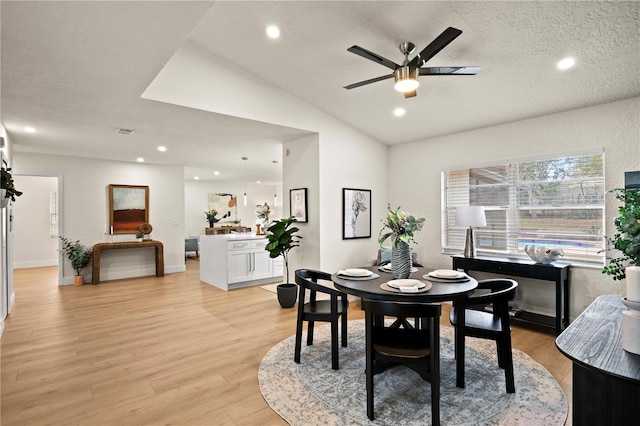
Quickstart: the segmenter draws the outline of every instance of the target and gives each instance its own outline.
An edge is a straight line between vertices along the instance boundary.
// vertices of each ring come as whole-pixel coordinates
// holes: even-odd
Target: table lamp
[[[483,206],[461,206],[456,208],[455,223],[458,226],[468,226],[466,233],[466,239],[465,243],[464,256],[470,258],[475,257],[475,247],[472,227],[477,226],[486,226],[486,219]]]

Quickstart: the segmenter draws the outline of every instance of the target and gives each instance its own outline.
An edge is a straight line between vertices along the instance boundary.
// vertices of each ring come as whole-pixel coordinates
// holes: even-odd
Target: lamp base
[[[473,230],[470,226],[466,231],[466,239],[465,243],[464,256],[468,258],[474,258],[476,254],[474,240]]]

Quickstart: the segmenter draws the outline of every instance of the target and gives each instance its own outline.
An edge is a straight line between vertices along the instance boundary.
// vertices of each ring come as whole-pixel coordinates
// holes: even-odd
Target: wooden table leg
[[[456,315],[457,323],[455,329],[455,347],[456,369],[456,386],[460,388],[465,388],[465,320],[466,322],[464,305],[460,307],[456,307]],[[454,306],[455,308],[455,301]]]

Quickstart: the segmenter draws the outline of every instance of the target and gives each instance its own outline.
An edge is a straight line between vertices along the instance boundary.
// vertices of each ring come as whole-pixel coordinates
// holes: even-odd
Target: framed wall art
[[[208,202],[209,212],[216,211],[216,223],[234,223],[237,219],[237,196],[227,193],[212,193],[208,195]]]
[[[110,228],[112,234],[136,234],[141,224],[149,222],[149,186],[120,185],[109,184],[109,198]]]
[[[343,188],[343,239],[371,238],[371,190],[359,189]]]
[[[308,222],[307,209],[307,188],[300,188],[296,189],[290,189],[290,216],[294,216],[298,222],[304,223]]]

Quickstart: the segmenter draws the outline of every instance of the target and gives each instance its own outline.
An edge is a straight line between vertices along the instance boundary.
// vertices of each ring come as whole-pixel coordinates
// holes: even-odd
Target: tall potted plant
[[[267,230],[269,232],[267,235],[268,243],[265,248],[270,254],[271,258],[283,257],[286,273],[286,282],[277,286],[277,292],[280,305],[284,308],[290,308],[295,304],[297,297],[297,285],[289,282],[289,252],[294,248],[299,246],[299,242],[302,237],[296,234],[300,229],[292,225],[296,222],[296,217],[293,216],[279,220],[275,220]]]
[[[412,264],[410,242],[415,242],[413,235],[422,229],[425,219],[423,218],[417,218],[403,211],[398,207],[395,211],[391,210],[389,203],[387,206],[388,212],[387,218],[383,222],[383,228],[381,229],[378,241],[381,246],[389,237],[391,239],[392,249],[392,254],[391,267],[394,278],[408,278],[411,272],[411,268]]]
[[[21,196],[22,192],[17,190],[14,185],[14,181],[11,172],[10,174],[11,168],[6,169],[0,169],[1,176],[0,185],[1,193],[0,201],[2,209],[8,205],[9,200],[15,201],[15,197]]]
[[[83,284],[84,279],[81,273],[84,268],[89,265],[92,257],[92,247],[83,246],[78,240],[72,241],[67,238],[60,236],[62,243],[61,251],[66,255],[70,262],[73,269],[75,270],[76,274],[74,283],[79,286]]]
[[[614,280],[623,280],[626,276],[626,266],[640,266],[640,190],[632,191],[620,188],[609,191],[615,193],[615,198],[624,203],[618,208],[619,216],[614,219],[614,224],[617,231],[612,237],[606,237],[607,247],[604,251],[610,251],[615,250],[622,255],[616,257],[606,256],[610,263],[602,269],[602,273],[612,276]]]

